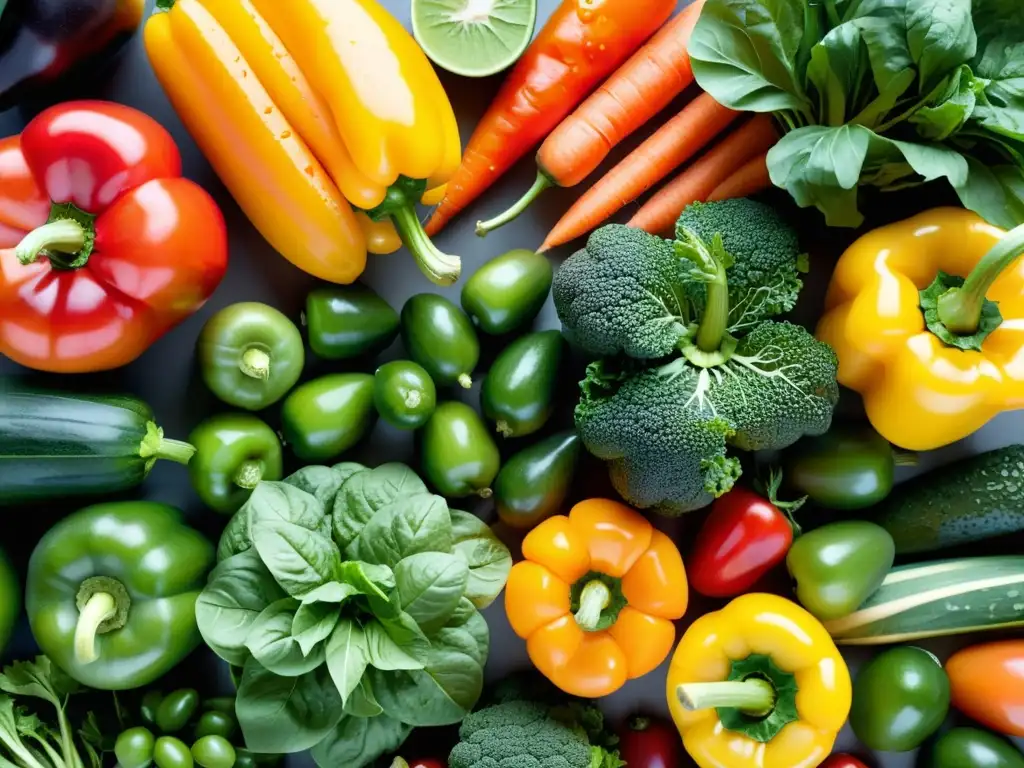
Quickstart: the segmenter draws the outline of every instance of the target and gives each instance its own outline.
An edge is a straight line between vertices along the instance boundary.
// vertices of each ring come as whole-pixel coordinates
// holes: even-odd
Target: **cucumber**
[[[878,523],[892,534],[898,554],[926,552],[997,537],[1024,529],[1024,445],[1013,445],[978,455],[928,473],[899,486],[875,508]]]
[[[899,567],[892,570],[875,593],[855,613],[823,624],[839,645],[876,645],[902,643],[926,638],[1024,626],[1024,556],[995,556],[954,559]]]
[[[158,459],[166,459],[186,465],[196,451],[187,443],[166,439],[154,420],[154,414],[145,402],[130,396],[79,395],[9,385],[0,388],[0,505],[72,496],[110,494],[135,487],[144,480]]]

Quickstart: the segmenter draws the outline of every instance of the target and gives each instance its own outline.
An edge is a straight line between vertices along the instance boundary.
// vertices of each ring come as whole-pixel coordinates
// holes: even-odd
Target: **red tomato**
[[[392,768],[405,768],[406,764],[410,768],[447,768],[445,762],[434,758],[425,758],[414,760],[407,763],[398,759],[393,764]]]
[[[784,560],[793,540],[793,528],[788,518],[772,503],[750,490],[738,486],[715,501],[708,517],[697,536],[687,569],[693,588],[701,594],[711,597],[732,597],[746,592],[769,570]]]
[[[679,768],[690,763],[684,761],[681,738],[676,728],[669,722],[655,718],[639,717],[631,719],[628,726],[620,735],[619,753],[621,758],[629,768]]]
[[[868,768],[867,764],[852,756],[844,754],[834,754],[828,758],[821,764],[820,768]]]

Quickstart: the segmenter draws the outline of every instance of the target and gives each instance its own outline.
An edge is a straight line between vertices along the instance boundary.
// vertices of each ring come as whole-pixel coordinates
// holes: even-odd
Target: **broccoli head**
[[[544,703],[524,699],[507,701],[471,713],[461,724],[459,732],[460,741],[449,755],[449,768],[618,768],[623,765],[616,754],[591,743],[586,730],[574,719],[577,711],[570,707],[557,707]]]
[[[686,302],[682,293],[683,275],[689,267],[676,256],[671,243],[641,230],[618,225],[610,225],[597,230],[591,235],[585,248],[568,258],[556,274],[553,285],[553,296],[556,309],[570,339],[590,353],[609,356],[623,354],[639,359],[656,359],[672,354],[685,331],[688,322]]]

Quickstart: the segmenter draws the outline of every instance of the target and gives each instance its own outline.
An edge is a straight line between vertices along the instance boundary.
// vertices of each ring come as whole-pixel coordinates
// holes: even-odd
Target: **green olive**
[[[235,730],[237,724],[233,715],[222,711],[212,710],[202,714],[195,728],[195,735],[197,739],[210,735],[214,735],[229,738]]]
[[[204,711],[216,711],[225,713],[233,716],[235,711],[235,697],[228,696],[224,697],[216,697],[203,700],[202,707]]]
[[[147,725],[156,725],[156,713],[163,698],[163,693],[158,690],[150,690],[143,696],[140,707],[141,715]]]
[[[157,768],[194,768],[194,762],[191,751],[185,743],[174,737],[162,736],[156,740],[154,751],[154,758]]]
[[[232,768],[236,761],[236,750],[226,738],[216,735],[207,735],[197,740],[193,745],[191,751],[196,763],[204,768]]]
[[[134,727],[123,732],[117,737],[114,749],[115,756],[121,768],[145,768],[153,762],[155,738],[151,731],[144,727]]]
[[[179,689],[168,694],[161,702],[156,711],[156,725],[162,733],[175,733],[184,728],[198,708],[199,702],[199,693],[193,689]]]

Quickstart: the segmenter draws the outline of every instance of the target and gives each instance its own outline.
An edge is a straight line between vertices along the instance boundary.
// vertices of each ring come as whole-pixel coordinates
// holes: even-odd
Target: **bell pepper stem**
[[[261,481],[263,477],[265,469],[264,463],[259,460],[248,460],[241,463],[234,475],[233,480],[234,484],[242,489],[251,490],[255,488]]]
[[[43,251],[54,251],[67,254],[77,254],[86,247],[86,231],[79,222],[69,219],[62,219],[45,224],[28,233],[15,248],[16,257],[21,264],[26,265],[34,263]]]
[[[117,611],[117,604],[113,595],[105,592],[95,592],[87,601],[79,613],[74,636],[74,654],[77,661],[82,664],[88,664],[96,661],[99,657],[95,642],[99,627],[104,622],[114,617]]]
[[[446,286],[452,285],[459,279],[461,272],[461,259],[457,256],[447,254],[440,251],[425,232],[411,204],[406,204],[392,209],[389,214],[403,243],[414,256],[420,268],[429,279],[437,285]]]
[[[257,347],[249,347],[243,353],[239,365],[241,372],[246,376],[263,381],[267,381],[270,376],[271,359],[269,354],[264,349]]]
[[[1004,271],[1024,253],[1024,224],[1007,233],[978,263],[967,277],[961,287],[951,289],[937,299],[938,318],[947,329],[954,334],[967,335],[977,333],[987,292],[998,277]]]
[[[457,376],[457,381],[460,386],[465,389],[471,389],[473,385],[473,381],[471,375],[464,373]]]
[[[143,439],[139,449],[140,458],[151,459],[150,466],[160,459],[173,461],[184,465],[188,464],[196,451],[195,447],[186,442],[165,438],[163,430],[153,422],[148,422],[146,426],[147,433]]]
[[[476,234],[480,237],[484,237],[491,232],[511,222],[520,216],[542,193],[553,185],[551,179],[541,171],[531,188],[513,205],[503,213],[487,221],[479,221],[476,226]]]
[[[677,686],[677,695],[680,702],[686,710],[693,711],[723,707],[736,708],[753,717],[761,717],[771,712],[775,703],[775,691],[771,684],[758,678],[750,678],[745,680],[704,683],[690,683]]]
[[[595,631],[600,621],[602,612],[610,605],[612,596],[609,587],[600,580],[594,579],[585,585],[580,596],[579,608],[575,615],[576,623],[585,631]]]

